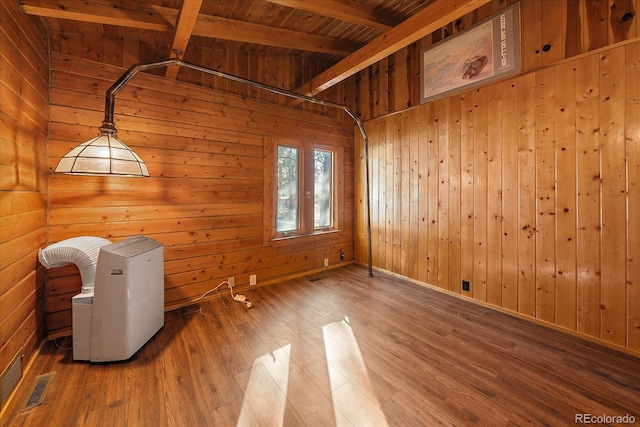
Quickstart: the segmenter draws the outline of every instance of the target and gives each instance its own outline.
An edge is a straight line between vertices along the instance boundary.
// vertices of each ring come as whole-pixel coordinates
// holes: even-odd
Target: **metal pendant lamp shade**
[[[148,177],[149,173],[146,164],[137,154],[116,137],[116,132],[104,132],[101,128],[101,132],[97,137],[79,145],[63,156],[56,167],[55,172],[79,175],[111,175],[127,177]]]

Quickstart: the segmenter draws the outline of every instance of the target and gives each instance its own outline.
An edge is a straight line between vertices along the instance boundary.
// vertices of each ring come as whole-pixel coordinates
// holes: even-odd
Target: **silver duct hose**
[[[71,263],[75,264],[78,268],[81,276],[82,284],[82,293],[88,293],[93,292],[95,281],[96,269],[100,248],[111,243],[109,239],[91,236],[83,236],[67,239],[50,245],[45,248],[38,251],[38,258],[41,264],[48,269],[61,267]]]

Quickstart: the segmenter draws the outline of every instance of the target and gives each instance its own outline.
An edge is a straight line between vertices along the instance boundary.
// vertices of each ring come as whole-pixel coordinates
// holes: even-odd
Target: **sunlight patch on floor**
[[[311,425],[335,427],[370,426],[383,427],[389,425],[369,377],[362,353],[349,322],[346,317],[342,320],[321,327],[326,359],[325,367],[314,364],[299,366],[291,357],[293,346],[308,345],[302,341],[295,344],[288,344],[255,359],[252,368],[241,376],[246,384],[244,396],[237,426],[252,426],[256,425],[283,426],[285,422],[302,422]]]
[[[290,350],[290,344],[255,359],[245,391],[240,415],[236,426],[253,426],[257,422],[261,425],[282,426],[287,402],[287,394],[289,378]]]
[[[369,379],[366,366],[358,344],[347,317],[340,321],[331,323],[323,327],[324,342],[332,397],[336,421],[345,418],[354,426],[367,425],[388,426],[386,418]]]

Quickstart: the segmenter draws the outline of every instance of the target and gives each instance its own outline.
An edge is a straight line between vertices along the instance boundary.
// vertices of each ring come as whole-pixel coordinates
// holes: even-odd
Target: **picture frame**
[[[520,4],[516,3],[467,29],[438,43],[420,50],[420,71],[421,75],[420,102],[424,103],[464,90],[518,73],[521,69],[520,40]]]

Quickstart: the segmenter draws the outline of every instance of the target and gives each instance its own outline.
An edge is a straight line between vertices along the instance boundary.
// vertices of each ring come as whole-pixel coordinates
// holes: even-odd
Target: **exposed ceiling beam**
[[[337,19],[343,21],[373,28],[386,32],[400,23],[386,15],[367,10],[347,3],[343,1],[331,0],[324,0],[321,2],[305,0],[266,0],[266,1],[288,7],[301,10],[305,10],[312,13]]]
[[[95,0],[90,2],[83,0],[21,0],[22,7],[26,14],[55,18],[65,19],[167,32],[173,31],[177,21],[178,10],[137,2],[116,0],[106,1]],[[361,43],[281,29],[208,15],[199,14],[191,35],[241,42],[345,56],[350,54],[362,47]]]
[[[295,92],[311,96],[323,91],[388,56],[455,20],[473,11],[492,0],[440,0],[432,3],[391,30],[375,39],[360,49],[318,75],[298,88]],[[291,104],[300,103],[295,101]]]
[[[363,46],[363,44],[346,40],[325,37],[265,26],[242,21],[237,21],[215,16],[201,14],[195,27],[193,34],[199,36],[266,45],[290,49],[297,49],[343,56],[347,56]]]
[[[168,32],[174,29],[176,14],[172,17],[168,17],[148,7],[141,10],[139,2],[112,2],[108,3],[99,1],[69,0],[19,0],[25,13],[38,16],[113,25],[118,26]]]
[[[176,57],[182,59],[187,47],[193,30],[197,20],[201,5],[203,0],[183,0],[183,3],[178,15],[170,57],[174,57],[174,52]],[[172,79],[176,78],[180,67],[174,66],[169,66],[166,71],[166,77]]]

